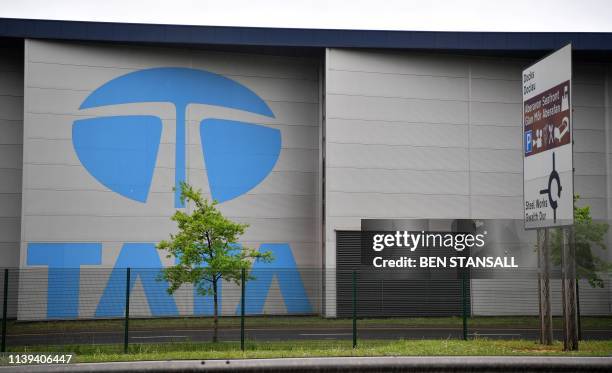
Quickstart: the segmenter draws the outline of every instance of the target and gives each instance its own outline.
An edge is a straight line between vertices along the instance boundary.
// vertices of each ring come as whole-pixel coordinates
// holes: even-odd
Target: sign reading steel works
[[[524,70],[522,75],[523,89],[523,137],[524,171],[524,220],[526,229],[564,226],[573,224],[573,168],[571,95],[572,85],[571,44],[559,50]]]

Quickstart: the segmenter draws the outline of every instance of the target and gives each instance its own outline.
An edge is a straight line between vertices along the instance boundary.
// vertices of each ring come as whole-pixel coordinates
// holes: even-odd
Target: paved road
[[[122,329],[117,331],[32,333],[17,335],[9,334],[6,341],[9,346],[23,345],[68,344],[95,344],[122,343],[124,337]],[[352,336],[351,328],[307,328],[293,329],[285,327],[283,328],[246,328],[246,336],[247,340],[266,341],[309,340],[350,340]],[[462,329],[436,328],[369,327],[358,329],[358,339],[443,339],[450,338],[457,339],[462,337]],[[139,330],[130,331],[130,343],[152,343],[167,342],[210,341],[212,336],[212,329],[179,329],[175,330]],[[475,328],[469,330],[469,338],[482,337],[494,339],[522,339],[533,340],[538,338],[538,329],[503,329]],[[583,338],[587,340],[597,340],[612,339],[612,330],[583,330]],[[219,338],[223,341],[240,341],[240,329],[219,329]],[[555,338],[562,339],[561,330],[554,330]]]
[[[308,358],[260,359],[224,360],[158,361],[71,364],[67,365],[10,366],[0,367],[0,371],[23,372],[47,372],[51,373],[62,372],[123,372],[127,373],[140,372],[264,372],[341,372],[442,372],[456,373],[461,372],[519,372],[523,373],[536,372],[608,372],[612,362],[612,358],[606,357],[540,357],[522,356],[520,357],[354,357]]]

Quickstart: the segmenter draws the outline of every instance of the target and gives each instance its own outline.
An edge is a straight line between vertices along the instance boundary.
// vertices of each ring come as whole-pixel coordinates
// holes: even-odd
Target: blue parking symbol
[[[532,152],[532,148],[533,144],[532,139],[532,131],[530,130],[525,132],[525,153],[528,153]]]

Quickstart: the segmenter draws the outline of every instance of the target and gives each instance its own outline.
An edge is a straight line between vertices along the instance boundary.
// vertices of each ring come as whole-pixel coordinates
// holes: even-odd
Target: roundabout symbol
[[[553,220],[556,224],[556,210],[558,206],[558,200],[561,194],[562,188],[559,175],[555,167],[555,154],[553,151],[552,156],[552,171],[549,176],[548,184],[548,188],[540,190],[540,194],[547,194],[550,205],[553,210]],[[557,196],[553,199],[553,189],[551,188],[553,181],[556,181],[557,189]]]

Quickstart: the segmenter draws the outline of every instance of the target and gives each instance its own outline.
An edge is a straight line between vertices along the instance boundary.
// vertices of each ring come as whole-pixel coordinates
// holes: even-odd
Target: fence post
[[[356,276],[356,272],[357,271],[353,270],[352,275],[352,335],[353,339],[352,344],[353,350],[357,345],[357,293]]]
[[[468,315],[467,308],[467,273],[464,269],[462,272],[462,308],[463,330],[463,340],[468,340],[468,330],[467,319]]]
[[[125,311],[124,334],[124,353],[128,353],[129,330],[129,311],[130,289],[130,269],[128,266],[126,273],[126,278],[125,301]]]
[[[4,282],[3,305],[2,331],[1,348],[1,352],[6,352],[6,343],[7,323],[7,319],[8,297],[8,289],[9,269],[5,267],[4,274]]]
[[[241,350],[244,351],[245,347],[245,330],[244,326],[245,322],[245,282],[246,271],[243,267],[241,275],[241,308],[240,331],[240,336]]]

